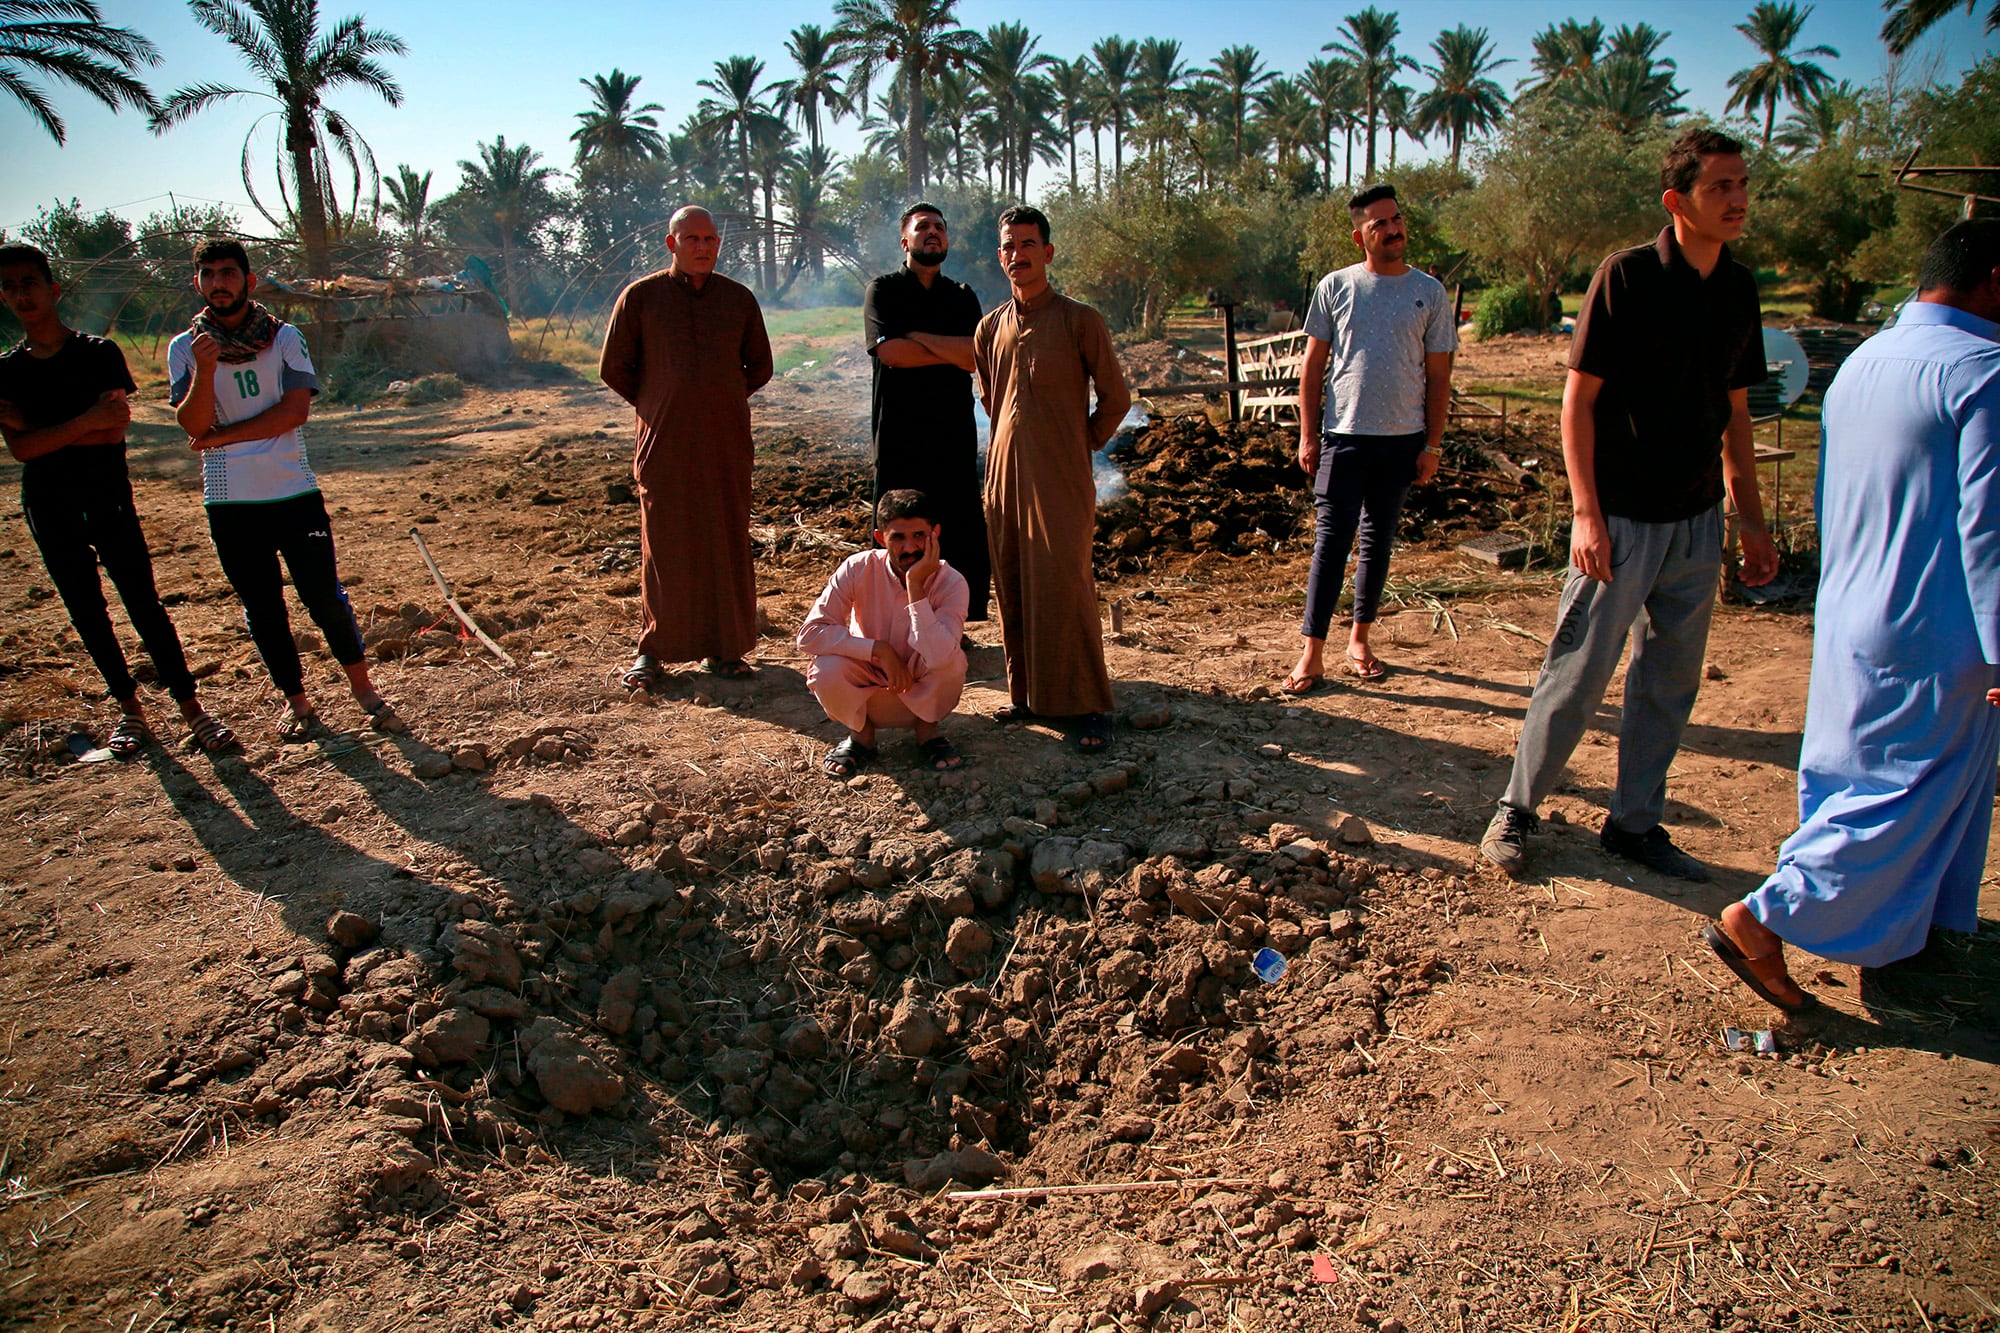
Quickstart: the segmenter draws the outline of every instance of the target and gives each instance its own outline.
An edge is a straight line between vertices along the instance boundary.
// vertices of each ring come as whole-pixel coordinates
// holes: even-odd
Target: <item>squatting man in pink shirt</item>
[[[913,729],[921,755],[934,770],[960,768],[965,757],[938,725],[957,705],[966,679],[967,661],[961,642],[970,597],[967,579],[941,559],[940,530],[925,494],[908,488],[885,491],[876,507],[875,549],[854,555],[839,565],[797,634],[797,645],[811,657],[806,680],[828,717],[846,727],[850,735],[826,755],[821,766],[828,776],[844,780],[875,761],[877,728]]]

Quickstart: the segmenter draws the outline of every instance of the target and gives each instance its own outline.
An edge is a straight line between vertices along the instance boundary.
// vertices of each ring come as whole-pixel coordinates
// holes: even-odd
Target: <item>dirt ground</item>
[[[876,771],[836,785],[817,766],[837,732],[813,706],[789,632],[865,525],[865,364],[848,354],[779,380],[757,399],[759,593],[772,625],[744,684],[689,673],[637,702],[615,688],[639,618],[627,414],[597,385],[529,373],[450,402],[319,408],[308,431],[379,684],[416,726],[409,739],[370,734],[310,634],[310,687],[337,734],[309,747],[275,745],[275,703],[206,540],[194,461],[180,449],[159,385],[146,385],[131,459],[160,578],[213,707],[246,739],[244,755],[212,761],[168,744],[129,765],[75,762],[71,734],[102,738],[113,717],[11,502],[0,528],[0,810],[10,828],[0,867],[0,1320],[38,1329],[305,1329],[1170,1330],[1992,1329],[2000,1326],[1999,895],[1989,888],[1977,937],[1947,937],[1885,977],[1799,959],[1822,1011],[1777,1023],[1698,944],[1701,921],[1758,882],[1790,827],[1811,640],[1809,606],[1722,609],[1668,817],[1717,882],[1693,888],[1612,862],[1594,844],[1616,752],[1617,689],[1579,750],[1520,884],[1483,869],[1473,848],[1501,786],[1554,605],[1555,573],[1498,573],[1453,554],[1447,518],[1399,556],[1382,682],[1274,699],[1293,654],[1310,531],[1272,531],[1270,496],[1213,505],[1242,521],[1205,546],[1181,504],[1099,532],[1119,725],[1108,755],[1079,757],[1055,731],[988,720],[1005,695],[996,625],[973,626],[972,685],[951,729],[975,763],[940,777],[891,739]],[[460,632],[416,552],[415,530],[513,667]],[[1518,491],[1440,513],[1466,524],[1532,520],[1549,497]],[[1775,1054],[1727,1050],[1728,1027],[1774,1030]],[[1490,384],[1520,372],[1469,349],[1461,374]],[[1289,960],[1270,985],[1249,970],[1260,945]],[[1115,538],[1172,527],[1188,550]]]

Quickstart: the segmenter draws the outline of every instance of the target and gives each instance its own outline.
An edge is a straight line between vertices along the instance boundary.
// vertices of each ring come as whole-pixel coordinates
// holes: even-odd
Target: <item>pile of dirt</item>
[[[1297,428],[1268,422],[1217,425],[1203,412],[1175,415],[1112,442],[1107,455],[1121,471],[1125,492],[1099,509],[1095,561],[1101,573],[1128,573],[1144,570],[1163,553],[1257,554],[1313,541],[1314,519],[1310,487],[1297,462]],[[1445,440],[1446,468],[1430,483],[1410,490],[1398,534],[1401,542],[1450,541],[1521,518],[1530,511],[1541,489],[1532,476],[1519,478],[1501,470],[1480,439],[1452,431]]]

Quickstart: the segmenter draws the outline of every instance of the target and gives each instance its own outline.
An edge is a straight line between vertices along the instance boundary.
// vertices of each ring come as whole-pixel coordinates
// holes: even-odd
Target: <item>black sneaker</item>
[[[1701,862],[1675,846],[1664,828],[1658,825],[1643,834],[1634,834],[1618,828],[1607,820],[1600,836],[1600,844],[1607,852],[1642,865],[1663,875],[1692,882],[1709,882],[1710,874]]]
[[[1502,803],[1488,824],[1479,846],[1480,854],[1511,876],[1518,877],[1526,867],[1525,838],[1539,826],[1539,818],[1534,814]]]

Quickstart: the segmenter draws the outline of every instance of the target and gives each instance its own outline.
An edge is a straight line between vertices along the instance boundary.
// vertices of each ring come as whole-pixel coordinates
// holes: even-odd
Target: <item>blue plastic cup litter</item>
[[[1253,969],[1258,977],[1266,984],[1274,983],[1281,979],[1287,969],[1287,962],[1284,956],[1274,949],[1266,947],[1259,950],[1252,960]]]

